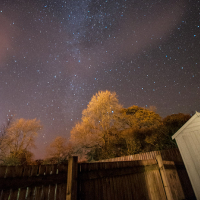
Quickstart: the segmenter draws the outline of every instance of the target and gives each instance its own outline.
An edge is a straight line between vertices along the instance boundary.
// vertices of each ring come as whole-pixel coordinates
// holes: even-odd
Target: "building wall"
[[[196,116],[192,117],[196,117],[175,137],[177,143],[184,162],[190,179],[192,185],[196,196],[196,198],[200,200],[200,117]]]

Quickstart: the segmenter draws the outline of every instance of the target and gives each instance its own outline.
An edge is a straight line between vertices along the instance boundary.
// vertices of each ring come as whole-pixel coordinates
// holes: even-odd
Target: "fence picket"
[[[32,196],[33,198],[34,190],[36,188],[33,188],[27,187],[26,194],[26,199],[30,200],[31,198]]]
[[[35,190],[35,200],[41,200],[43,196],[43,191],[42,186],[40,187],[36,187]]]
[[[49,198],[49,189],[50,189],[49,185],[47,185],[43,186],[44,199],[46,200],[47,199],[48,200]]]
[[[4,200],[9,200],[9,195],[10,197],[11,190],[4,190],[2,191],[2,195],[1,199]]]
[[[37,176],[39,169],[38,170],[39,166],[37,165],[33,165],[31,168],[31,172],[30,176]]]
[[[59,184],[58,183],[57,188],[56,200],[66,200],[66,184]]]
[[[56,185],[50,185],[49,188],[50,186],[49,193],[49,200],[54,200],[55,198],[55,189]]]
[[[10,169],[12,170],[9,170],[9,174],[8,172],[7,176],[12,177],[21,177],[23,173],[23,166],[15,166]],[[11,199],[16,200],[20,191],[20,189],[18,188],[16,189],[12,189],[10,195],[9,199],[10,198],[11,200],[13,200]]]
[[[19,198],[17,199],[21,200],[24,200],[26,196],[26,189],[28,188],[20,188],[19,193]]]

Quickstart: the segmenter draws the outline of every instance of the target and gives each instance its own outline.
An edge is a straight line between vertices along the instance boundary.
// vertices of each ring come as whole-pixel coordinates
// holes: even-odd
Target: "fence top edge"
[[[137,166],[144,165],[148,165],[157,164],[157,163],[156,159],[150,159],[146,160],[136,160],[122,161],[124,160],[118,161],[112,161],[98,162],[82,163],[78,163],[78,165],[82,166],[90,164],[93,165],[100,165],[104,164],[106,165],[110,165],[114,164],[113,165],[118,163],[118,164],[122,163],[126,163],[129,164],[127,163],[134,164],[135,166],[139,165]]]

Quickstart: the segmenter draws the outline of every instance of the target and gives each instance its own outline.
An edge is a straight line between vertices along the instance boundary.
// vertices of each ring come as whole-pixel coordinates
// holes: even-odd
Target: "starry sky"
[[[41,120],[43,128],[36,142],[37,148],[34,152],[37,158],[42,158],[45,154],[45,147],[58,135],[69,138],[71,128],[81,119],[82,110],[86,108],[93,95],[100,90],[116,91],[120,103],[125,107],[136,105],[143,107],[156,106],[158,114],[163,117],[176,113],[191,113],[195,111],[200,111],[200,7],[200,1],[184,0],[76,0],[48,0],[0,0],[0,123],[5,122],[6,116],[10,114],[15,114],[16,118],[37,119]]]

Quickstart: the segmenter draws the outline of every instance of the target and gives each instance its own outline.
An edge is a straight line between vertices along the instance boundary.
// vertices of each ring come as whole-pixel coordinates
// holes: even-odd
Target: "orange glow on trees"
[[[85,154],[85,153],[90,154],[91,160],[93,157],[94,151],[98,151],[99,149],[109,151],[108,148],[112,140],[112,130],[120,128],[119,119],[122,116],[121,111],[122,107],[119,103],[115,92],[105,91],[100,91],[93,96],[87,107],[87,109],[83,110],[82,114],[82,118],[81,122],[77,123],[71,131],[71,140],[75,147],[77,152]]]
[[[15,165],[16,164],[24,164],[28,162],[26,161],[30,161],[33,156],[33,155],[30,151],[31,149],[36,147],[35,144],[35,140],[38,134],[38,132],[42,127],[39,120],[34,119],[30,120],[28,120],[21,118],[22,119],[17,119],[10,124],[8,128],[7,128],[3,139],[0,145],[0,149],[1,149],[0,155],[1,161],[5,164],[11,165],[11,164]]]

